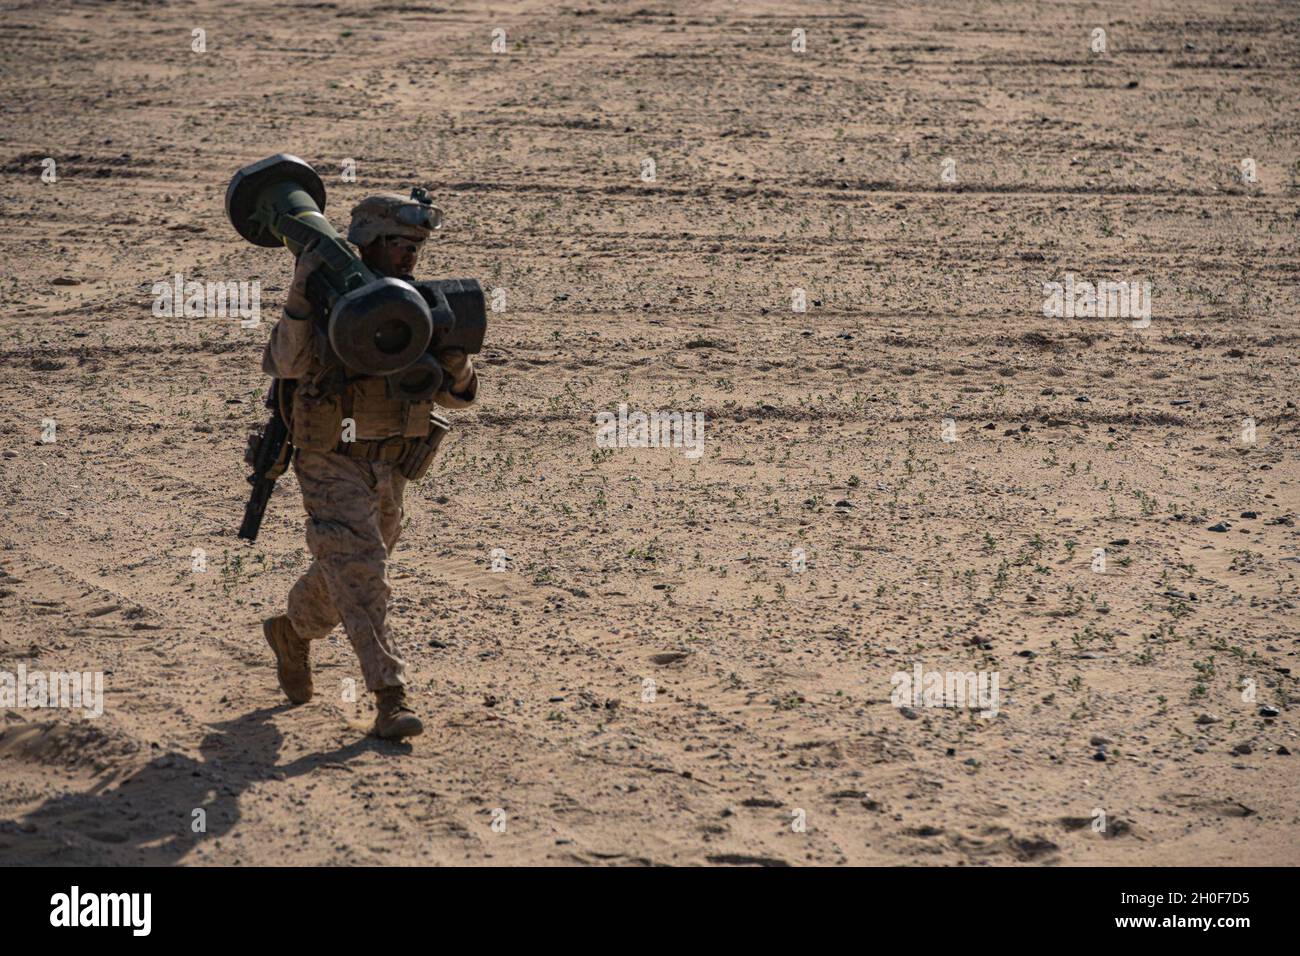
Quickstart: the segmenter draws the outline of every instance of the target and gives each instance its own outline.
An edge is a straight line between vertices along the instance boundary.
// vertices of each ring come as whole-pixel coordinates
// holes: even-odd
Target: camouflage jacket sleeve
[[[314,349],[315,323],[310,319],[294,319],[285,314],[276,323],[264,351],[262,365],[264,373],[277,378],[298,379],[306,376],[314,359]]]
[[[463,408],[474,402],[476,397],[478,380],[470,356],[465,356],[463,369],[459,371],[451,381],[450,386],[441,390],[434,395],[434,401],[439,405],[446,408]]]

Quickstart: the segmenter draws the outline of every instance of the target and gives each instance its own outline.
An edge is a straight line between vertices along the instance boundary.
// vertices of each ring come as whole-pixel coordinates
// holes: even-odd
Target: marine
[[[275,324],[263,356],[263,371],[276,378],[295,380],[288,421],[294,450],[293,466],[306,510],[306,542],[314,561],[289,592],[286,613],[263,621],[264,636],[275,654],[279,684],[292,704],[307,703],[313,695],[309,645],[342,624],[359,661],[367,690],[375,694],[378,712],[372,734],[395,740],[420,734],[424,726],[410,705],[403,660],[388,623],[390,590],[385,568],[399,537],[404,512],[403,497],[409,475],[402,473],[413,443],[437,443],[434,404],[451,409],[467,407],[477,397],[478,377],[469,356],[461,349],[446,349],[435,356],[443,370],[443,386],[426,402],[390,398],[383,377],[350,376],[320,347],[317,308],[308,296],[309,279],[322,260],[310,245],[299,256],[281,317]],[[441,211],[417,188],[410,198],[389,192],[368,197],[354,207],[347,237],[368,267],[383,276],[410,281],[427,238],[441,226]]]

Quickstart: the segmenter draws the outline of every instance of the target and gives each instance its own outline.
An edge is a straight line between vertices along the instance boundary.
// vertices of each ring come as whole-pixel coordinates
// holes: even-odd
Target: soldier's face
[[[390,276],[407,275],[413,274],[422,246],[422,242],[407,237],[395,236],[382,236],[362,249],[362,261],[371,268]]]

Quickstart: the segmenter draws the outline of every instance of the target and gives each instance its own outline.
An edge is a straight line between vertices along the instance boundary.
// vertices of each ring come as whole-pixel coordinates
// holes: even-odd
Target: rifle
[[[259,434],[249,434],[244,461],[253,468],[253,474],[247,478],[252,488],[238,536],[251,542],[256,540],[264,514],[276,481],[287,468],[293,452],[288,427],[282,412],[281,388],[292,388],[293,381],[275,379],[270,387],[265,404],[271,411],[271,417]]]

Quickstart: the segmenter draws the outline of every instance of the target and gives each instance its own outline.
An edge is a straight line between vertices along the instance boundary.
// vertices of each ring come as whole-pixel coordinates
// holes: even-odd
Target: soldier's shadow
[[[280,766],[277,761],[284,736],[269,718],[290,708],[285,705],[262,709],[211,726],[200,745],[201,760],[178,754],[162,754],[125,776],[109,775],[84,792],[66,794],[53,798],[20,820],[0,821],[0,858],[8,865],[109,865],[113,864],[166,865],[177,863],[202,843],[218,840],[233,830],[240,820],[239,798],[251,786],[262,781],[287,779],[309,773],[326,764],[337,764],[365,752],[388,746],[369,736],[331,751],[312,753]]]

